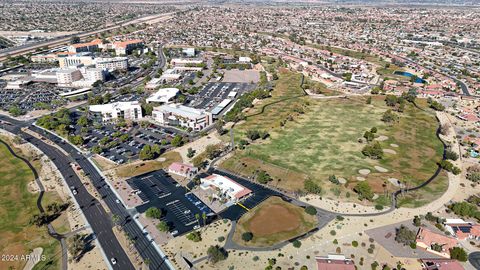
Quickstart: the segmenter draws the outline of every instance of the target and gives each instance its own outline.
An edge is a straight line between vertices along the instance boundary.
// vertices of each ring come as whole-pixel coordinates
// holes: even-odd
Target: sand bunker
[[[399,187],[400,185],[400,183],[398,179],[394,178],[388,178],[388,181],[394,185],[395,186]]]
[[[367,179],[363,177],[361,177],[360,176],[355,178],[359,181],[364,181]]]
[[[380,172],[388,172],[388,170],[380,166],[374,166],[375,169]]]
[[[380,141],[384,141],[388,139],[388,137],[383,135],[378,136],[380,137],[375,138],[375,140]]]
[[[347,181],[345,178],[338,177],[340,178],[337,178],[340,184],[344,184],[348,182]]]
[[[391,147],[397,148],[400,146],[396,144],[391,143],[393,144],[390,144]]]
[[[386,153],[393,154],[397,154],[395,150],[389,149],[383,149],[383,152]]]
[[[360,169],[358,172],[362,175],[366,176],[367,175],[371,172],[369,169]]]

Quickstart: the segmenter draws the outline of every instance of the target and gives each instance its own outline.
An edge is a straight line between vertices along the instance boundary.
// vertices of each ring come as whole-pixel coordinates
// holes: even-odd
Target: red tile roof
[[[317,265],[317,270],[355,270],[355,266],[354,263],[350,260],[337,260],[318,258],[316,259]]]
[[[456,239],[441,234],[435,233],[429,230],[424,228],[420,228],[417,234],[417,242],[419,242],[423,243],[428,246],[431,246],[436,243],[437,244],[442,245],[443,249],[447,252],[452,248],[456,246],[457,246],[458,241]]]
[[[458,262],[456,260],[448,259],[420,259],[423,264],[423,269],[426,270],[464,270],[463,266]]]

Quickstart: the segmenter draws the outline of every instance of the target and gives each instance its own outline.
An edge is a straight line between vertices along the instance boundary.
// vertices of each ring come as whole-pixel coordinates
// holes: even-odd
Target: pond
[[[408,77],[412,77],[415,76],[415,75],[408,72],[400,71],[395,71],[394,74],[397,75]],[[415,79],[415,83],[425,83],[427,82],[423,79],[418,77]]]

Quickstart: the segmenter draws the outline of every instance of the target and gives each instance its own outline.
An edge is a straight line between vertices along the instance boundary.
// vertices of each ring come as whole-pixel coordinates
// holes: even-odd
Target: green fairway
[[[404,113],[399,113],[400,121],[392,125],[388,125],[381,121],[382,114],[388,109],[382,96],[373,97],[372,104],[366,105],[366,97],[356,97],[328,99],[311,99],[307,97],[292,99],[270,106],[266,106],[263,114],[251,117],[235,127],[236,140],[245,139],[246,131],[253,128],[268,131],[272,137],[266,140],[255,142],[242,150],[238,150],[234,156],[221,165],[226,168],[245,175],[253,174],[256,169],[267,171],[274,179],[273,185],[294,191],[303,188],[303,180],[309,178],[320,184],[328,195],[343,196],[358,182],[357,177],[364,177],[376,193],[383,193],[385,182],[388,190],[396,189],[386,179],[393,178],[405,181],[411,186],[427,180],[437,169],[436,162],[440,160],[442,155],[442,144],[435,134],[438,124],[432,112],[424,112],[408,103]],[[374,127],[378,129],[377,136],[386,136],[385,140],[381,141],[382,148],[393,150],[396,154],[386,153],[381,161],[366,158],[361,152],[366,143],[358,143],[364,132]],[[263,101],[262,105],[257,105],[249,112],[258,112],[261,106],[272,101],[299,94],[299,74],[287,73],[282,75],[274,92],[274,98]],[[347,184],[336,186],[328,181],[329,174],[347,179]],[[359,174],[359,169],[367,169],[372,172],[366,176]],[[425,100],[418,100],[419,106],[427,108]],[[379,172],[374,166],[380,166],[389,172]],[[298,107],[304,107],[304,113],[296,113]],[[283,126],[279,124],[283,119],[290,118]]]
[[[27,184],[34,179],[33,173],[23,161],[14,157],[3,144],[0,144],[0,160],[2,160],[2,165],[0,168],[0,213],[2,218],[0,220],[0,251],[2,254],[21,255],[28,255],[35,247],[41,247],[44,249],[43,254],[46,255],[46,261],[38,263],[36,269],[40,269],[48,264],[50,269],[57,269],[60,252],[59,243],[48,235],[46,226],[38,228],[34,225],[29,225],[29,219],[34,214],[38,214],[39,212],[36,206],[37,194],[30,193],[27,189]],[[15,267],[11,269],[21,269],[26,262],[21,260],[9,262],[0,261],[0,269],[9,269],[9,267]]]

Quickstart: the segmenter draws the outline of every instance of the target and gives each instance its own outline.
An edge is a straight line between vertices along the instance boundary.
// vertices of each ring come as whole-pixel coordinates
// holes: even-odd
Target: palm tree
[[[197,220],[198,226],[200,226],[199,222],[200,218],[200,214],[196,213],[198,214],[195,214],[195,219]]]
[[[118,226],[120,221],[120,216],[116,214],[115,213],[112,217],[112,222],[116,225],[114,226]]]
[[[202,213],[202,217],[204,225],[205,226],[206,226],[206,222],[207,216],[205,212]]]

